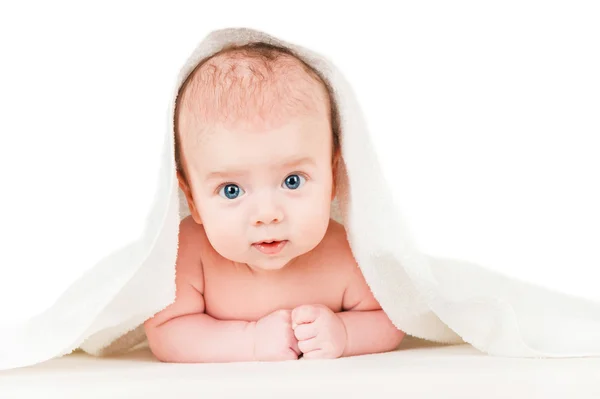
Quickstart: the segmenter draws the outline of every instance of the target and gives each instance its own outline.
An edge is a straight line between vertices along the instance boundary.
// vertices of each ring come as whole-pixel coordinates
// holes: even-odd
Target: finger
[[[286,352],[282,360],[297,360],[299,356],[300,355],[291,348],[290,349],[290,350]]]
[[[298,346],[301,352],[306,355],[308,353],[315,350],[321,349],[318,342],[316,338],[312,338],[310,339],[298,341]]]
[[[276,314],[281,318],[285,320],[291,320],[291,313],[292,311],[288,309],[279,309],[281,310],[274,311],[273,314]]]
[[[319,312],[318,308],[312,305],[303,305],[296,308],[292,311],[291,317],[293,326],[297,326],[298,325],[307,323],[311,323],[317,319]]]
[[[296,338],[292,336],[290,340],[290,348],[296,355],[296,357],[300,356],[302,353],[302,352],[299,348],[299,344],[297,339],[294,339]]]
[[[294,334],[297,340],[301,341],[306,340],[313,338],[317,336],[317,329],[314,323],[308,323],[306,324],[301,324],[294,328]]]
[[[311,351],[303,354],[303,358],[308,359],[306,360],[315,359],[324,359],[325,357],[325,353],[324,351],[320,349],[316,349],[316,350]]]

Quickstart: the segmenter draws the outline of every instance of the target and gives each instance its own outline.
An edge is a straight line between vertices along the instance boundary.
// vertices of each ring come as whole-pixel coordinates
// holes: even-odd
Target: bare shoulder
[[[342,224],[332,219],[331,219],[321,245],[328,247],[334,246],[340,249],[347,247],[346,249],[350,250],[345,228]]]
[[[329,224],[327,231],[320,246],[322,251],[329,256],[336,257],[335,261],[330,263],[337,265],[335,266],[341,271],[350,273],[358,266],[352,253],[351,247],[348,239],[345,227],[343,225],[332,219]]]
[[[347,231],[343,225],[331,219],[328,231],[324,239],[327,250],[338,258],[333,262],[341,275],[343,279],[345,286],[343,305],[344,310],[373,310],[380,309],[380,306],[374,297],[353,254],[348,238]]]
[[[350,279],[353,279],[355,274],[359,269],[358,265],[354,257],[348,238],[345,227],[332,219],[324,236],[315,253],[321,260],[318,264],[326,265],[330,268],[330,272],[335,273],[337,281],[347,286]]]
[[[196,223],[190,215],[180,222],[178,251],[176,269],[177,280],[184,280],[195,288],[201,293],[203,292],[203,274],[202,255],[207,237],[203,226]]]
[[[192,218],[185,218],[180,223],[179,235],[178,240],[179,244],[175,268],[175,301],[150,319],[146,321],[145,326],[149,340],[153,339],[155,329],[161,325],[173,319],[184,315],[204,312],[204,302],[203,298],[204,282],[202,260],[202,241],[205,235],[203,227],[195,223]]]

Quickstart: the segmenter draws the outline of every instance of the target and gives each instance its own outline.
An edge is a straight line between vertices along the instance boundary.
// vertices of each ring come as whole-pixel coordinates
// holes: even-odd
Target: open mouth
[[[260,251],[262,253],[271,255],[279,253],[287,243],[287,240],[277,241],[273,240],[266,241],[260,242],[253,244],[253,247]]]

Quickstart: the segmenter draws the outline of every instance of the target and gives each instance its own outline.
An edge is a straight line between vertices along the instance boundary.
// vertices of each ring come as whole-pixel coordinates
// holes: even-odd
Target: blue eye
[[[228,199],[234,199],[236,198],[244,192],[240,187],[234,184],[228,184],[224,186],[219,190],[219,195]]]
[[[294,174],[289,176],[285,179],[285,185],[290,189],[294,190],[298,188],[301,184],[301,179],[305,178],[301,176],[296,174]]]

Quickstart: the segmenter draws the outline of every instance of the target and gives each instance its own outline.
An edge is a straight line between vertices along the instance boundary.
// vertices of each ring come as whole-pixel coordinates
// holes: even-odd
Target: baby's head
[[[187,199],[192,216],[197,223],[203,224],[209,240],[217,252],[227,259],[246,264],[256,270],[276,270],[315,248],[323,239],[329,223],[331,202],[335,195],[335,175],[340,153],[337,112],[326,83],[314,70],[287,50],[264,44],[252,44],[247,46],[227,48],[201,63],[190,75],[182,86],[177,100],[175,117],[176,153],[179,184]],[[274,240],[283,242],[278,245],[261,245],[257,243]]]

